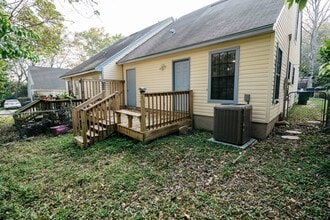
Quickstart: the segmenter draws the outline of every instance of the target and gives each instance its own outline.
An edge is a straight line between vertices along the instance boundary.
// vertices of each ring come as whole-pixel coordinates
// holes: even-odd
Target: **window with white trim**
[[[274,86],[274,92],[273,101],[274,103],[278,103],[279,96],[280,92],[281,72],[282,66],[282,51],[278,46],[277,51],[276,59],[275,66],[276,64],[275,69]]]

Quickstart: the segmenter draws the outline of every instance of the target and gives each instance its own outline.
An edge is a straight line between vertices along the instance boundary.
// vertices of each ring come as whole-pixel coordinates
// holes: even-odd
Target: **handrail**
[[[184,93],[188,93],[192,90],[182,90],[178,91],[173,91],[157,92],[149,93],[145,93],[145,96],[159,95],[170,94],[177,94]]]
[[[110,135],[111,131],[111,127],[115,122],[115,112],[119,107],[119,102],[118,98],[119,98],[118,92],[116,92],[99,101],[87,108],[81,110],[80,120],[75,121],[79,123],[78,128],[74,125],[75,132],[78,132],[75,130],[79,129],[82,131],[81,134],[83,141],[83,146],[86,147],[90,144],[92,144],[99,140],[104,139],[104,137]],[[102,126],[104,127],[106,134],[105,136],[99,135],[101,134],[95,132],[94,128]]]
[[[18,114],[19,113],[29,109],[30,108],[42,101],[43,100],[36,100],[22,107],[15,112],[16,113]]]
[[[87,111],[95,107],[101,103],[107,100],[108,99],[113,98],[111,97],[115,97],[114,96],[119,94],[120,93],[116,92],[107,97],[103,98],[103,99],[96,102],[87,108],[83,109],[83,111]]]
[[[76,110],[79,110],[84,108],[92,103],[96,101],[100,98],[105,96],[105,91],[103,91],[101,92],[92,98],[86,101],[75,107]]]

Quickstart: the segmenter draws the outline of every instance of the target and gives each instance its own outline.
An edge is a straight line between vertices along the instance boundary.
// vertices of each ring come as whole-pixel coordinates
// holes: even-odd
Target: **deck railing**
[[[20,124],[25,123],[29,119],[35,115],[41,114],[45,112],[55,112],[61,110],[68,110],[70,113],[72,108],[82,103],[80,99],[71,100],[67,99],[65,100],[37,100],[21,108],[15,112],[13,116],[14,116],[15,122],[18,120]]]
[[[93,105],[98,102],[104,98],[105,98],[105,92],[103,91],[101,92],[92,98],[84,102],[72,109],[72,124],[73,134],[76,135],[79,133],[77,132],[82,130],[82,113],[81,115],[83,109],[88,108],[88,107]]]
[[[117,92],[112,94],[93,104],[87,108],[80,110],[81,118],[81,132],[80,136],[82,136],[84,147],[88,145],[92,144],[103,139],[111,134],[112,130],[111,126],[115,124],[115,111],[119,109],[119,93]],[[106,132],[97,132],[96,131],[104,131]]]
[[[182,121],[186,119],[192,119],[193,113],[193,104],[192,91],[175,91],[167,92],[149,93],[145,93],[145,90],[140,90],[141,98],[141,132],[148,130],[155,129],[169,125],[173,123]]]
[[[105,90],[107,96],[108,95],[115,93],[117,91],[118,91],[120,103],[121,107],[124,103],[124,80],[116,80],[96,79],[80,79],[81,93],[82,101],[92,98],[101,92]]]
[[[41,119],[45,119],[50,120],[50,123],[55,125],[59,123],[66,124],[72,119],[71,110],[74,107],[80,104],[82,100],[37,100],[21,108],[13,114],[15,125],[21,137],[27,135],[29,126],[26,125],[32,125],[36,123]]]

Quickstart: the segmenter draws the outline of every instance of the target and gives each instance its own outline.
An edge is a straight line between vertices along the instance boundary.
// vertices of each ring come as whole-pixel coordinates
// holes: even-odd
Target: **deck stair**
[[[140,104],[138,108],[123,109],[123,90],[111,93],[111,95],[107,92],[102,92],[83,103],[72,110],[73,135],[75,142],[84,149],[93,144],[108,138],[112,133],[117,132],[143,142],[149,141],[178,131],[181,126],[192,126],[193,104],[192,91],[176,91],[149,93],[145,93],[145,90],[140,90]]]
[[[78,106],[72,110],[73,120],[73,131],[74,139],[79,146],[86,148],[90,145],[105,139],[111,135],[115,130],[115,112],[119,107],[119,94],[120,93],[116,92],[106,97],[106,93],[104,91],[96,96]]]

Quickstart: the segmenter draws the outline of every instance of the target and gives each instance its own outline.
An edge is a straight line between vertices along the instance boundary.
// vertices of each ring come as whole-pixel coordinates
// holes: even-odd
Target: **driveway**
[[[17,109],[12,109],[8,110],[0,109],[0,117],[5,116],[9,116],[13,115],[13,114],[16,110]]]

